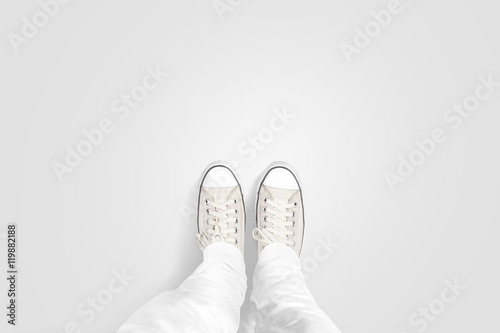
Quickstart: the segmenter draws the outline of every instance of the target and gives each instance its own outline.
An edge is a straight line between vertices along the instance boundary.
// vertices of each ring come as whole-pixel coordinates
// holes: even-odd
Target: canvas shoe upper
[[[260,184],[257,196],[257,227],[253,231],[253,236],[258,242],[258,253],[267,245],[273,243],[282,243],[294,249],[299,256],[302,248],[304,228],[304,217],[302,193],[301,187],[297,176],[290,165],[284,162],[275,162],[269,166]]]
[[[215,242],[225,242],[234,245],[243,253],[244,247],[245,215],[245,208],[241,188],[235,174],[226,162],[214,162],[208,166],[203,175],[200,187],[198,205],[198,233],[196,236],[201,250],[205,250],[205,247]]]

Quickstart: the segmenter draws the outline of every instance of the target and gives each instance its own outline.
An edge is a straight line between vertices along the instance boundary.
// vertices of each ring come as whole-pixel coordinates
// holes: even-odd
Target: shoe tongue
[[[237,186],[235,187],[221,187],[205,188],[205,192],[206,191],[212,196],[213,200],[217,203],[221,203],[227,201],[231,194]]]
[[[270,187],[266,187],[268,188],[268,192],[272,194],[272,199],[277,203],[283,204],[285,203],[289,203],[291,198],[293,195],[297,190],[283,189],[276,188]]]

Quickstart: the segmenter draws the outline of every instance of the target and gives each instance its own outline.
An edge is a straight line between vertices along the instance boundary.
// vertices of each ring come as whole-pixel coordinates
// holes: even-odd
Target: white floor
[[[1,48],[0,149],[0,237],[5,237],[8,223],[18,223],[19,283],[17,328],[11,328],[2,309],[1,332],[113,332],[138,307],[159,292],[177,287],[202,259],[194,235],[196,231],[194,210],[197,184],[204,166],[215,159],[233,160],[241,174],[248,207],[246,262],[250,278],[256,261],[256,245],[249,237],[255,221],[254,194],[261,171],[273,160],[286,160],[297,168],[305,186],[306,232],[302,257],[309,287],[319,304],[343,332],[498,332],[499,297],[500,165],[499,156],[500,86],[484,85],[481,80],[500,82],[499,3],[485,0],[433,1],[332,1],[318,0],[238,1],[220,0],[225,11],[219,14],[210,0],[186,1],[76,0],[51,8],[53,16],[46,23],[37,0],[0,3]],[[93,151],[69,168],[66,163],[67,148]],[[112,132],[94,137],[99,146],[86,146],[84,133],[99,127]],[[132,91],[140,100],[129,113],[120,98]],[[400,155],[422,165],[400,167],[405,177],[397,175]],[[385,28],[375,23],[371,10],[387,21],[388,8],[394,12]],[[343,54],[344,43],[361,46],[349,58]],[[24,27],[23,18],[34,16],[41,28]],[[429,157],[420,152],[415,141],[427,142]],[[7,305],[7,283],[2,279],[1,302]],[[368,26],[373,37],[363,37],[354,29]],[[5,238],[1,239],[0,260],[6,261]],[[121,282],[114,277],[124,272],[135,279]],[[465,102],[468,111],[446,111]],[[141,97],[143,79],[152,91]],[[386,178],[389,171],[395,182],[393,192]],[[158,71],[156,80],[147,77],[149,71]],[[58,180],[53,165],[58,165],[62,181]],[[456,282],[466,290],[448,287]],[[433,136],[443,143],[428,143]]]

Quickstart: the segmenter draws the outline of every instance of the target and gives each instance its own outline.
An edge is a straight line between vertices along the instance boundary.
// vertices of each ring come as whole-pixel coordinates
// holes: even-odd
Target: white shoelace
[[[294,217],[294,213],[291,209],[296,207],[297,203],[284,204],[280,204],[270,200],[271,199],[265,199],[264,216],[260,227],[253,230],[253,238],[266,244],[267,245],[273,243],[282,243],[286,245],[295,246],[295,240],[289,240],[288,236],[294,236],[294,231],[288,229],[288,227],[293,227],[296,223],[293,221],[288,221],[288,217]]]
[[[237,226],[230,227],[230,224],[236,224],[240,221],[233,215],[238,213],[237,209],[229,207],[237,203],[238,202],[234,199],[221,203],[217,203],[207,200],[204,201],[207,210],[208,218],[205,222],[206,228],[205,233],[201,232],[196,235],[200,248],[203,250],[209,245],[215,242],[225,242],[233,244],[237,244],[238,242],[236,238],[230,236],[235,234],[239,231]],[[201,224],[199,228],[203,228]]]

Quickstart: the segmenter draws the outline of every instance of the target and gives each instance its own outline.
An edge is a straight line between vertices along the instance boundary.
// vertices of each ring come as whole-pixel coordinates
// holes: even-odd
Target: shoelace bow
[[[261,226],[253,230],[253,238],[266,244],[267,245],[273,243],[282,243],[286,245],[295,246],[295,240],[289,240],[287,236],[294,236],[294,231],[287,229],[295,225],[295,221],[288,221],[288,217],[294,217],[294,212],[290,209],[297,207],[297,203],[289,203],[283,204],[277,203],[267,198],[263,200],[267,206],[264,209],[264,214],[263,221],[261,221]]]
[[[207,207],[206,211],[209,217],[206,221],[206,233],[201,232],[196,235],[200,248],[203,250],[209,245],[214,242],[225,242],[234,244],[238,243],[237,239],[229,236],[237,233],[239,229],[235,226],[230,228],[230,222],[235,224],[239,222],[236,216],[229,216],[238,213],[237,209],[229,207],[237,203],[237,199],[232,199],[222,203],[218,203],[207,200],[203,201]]]

